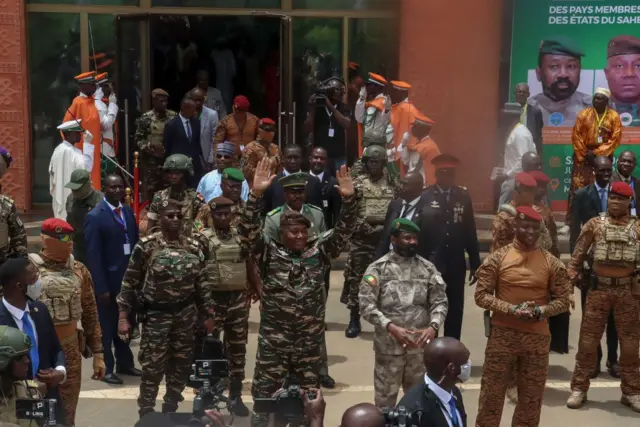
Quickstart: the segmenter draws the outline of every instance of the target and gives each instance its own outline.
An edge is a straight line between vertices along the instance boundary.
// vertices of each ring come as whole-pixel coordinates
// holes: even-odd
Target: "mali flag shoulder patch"
[[[365,281],[371,285],[372,286],[376,286],[377,284],[377,280],[375,276],[371,275],[365,275],[363,279]]]

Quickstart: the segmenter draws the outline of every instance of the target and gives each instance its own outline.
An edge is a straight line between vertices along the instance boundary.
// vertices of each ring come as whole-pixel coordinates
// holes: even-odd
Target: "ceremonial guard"
[[[175,154],[168,157],[165,161],[163,168],[165,175],[165,180],[169,184],[169,188],[158,192],[154,195],[147,214],[148,221],[147,232],[152,232],[159,217],[160,207],[164,205],[168,200],[175,200],[181,207],[181,218],[183,226],[183,231],[189,233],[193,231],[195,218],[202,207],[206,205],[204,198],[193,189],[188,187],[187,182],[187,174],[192,176],[194,172],[192,161],[189,157],[181,154]]]
[[[265,241],[261,232],[261,216],[260,199],[275,177],[270,174],[269,160],[263,159],[257,167],[250,196],[238,228],[243,249],[247,251],[258,249],[267,251],[267,260],[262,277],[261,315],[256,362],[253,381],[252,394],[254,398],[271,398],[287,379],[304,389],[317,388],[321,354],[321,345],[325,330],[325,282],[324,273],[331,259],[338,256],[353,232],[357,216],[357,203],[354,197],[353,183],[344,165],[338,173],[339,190],[344,201],[342,212],[335,229],[311,239],[308,231],[310,223],[301,213],[291,210],[281,216],[279,241]],[[269,418],[262,414],[253,414],[252,427],[267,426]]]
[[[569,310],[571,287],[564,264],[557,258],[539,246],[542,218],[531,206],[520,206],[516,208],[515,228],[515,241],[491,253],[476,272],[477,280],[475,299],[477,305],[491,313],[488,329],[488,338],[485,356],[479,401],[479,410],[476,422],[476,427],[495,427],[500,425],[506,391],[511,379],[510,373],[515,372],[518,382],[518,400],[512,420],[512,426],[538,426],[548,369],[550,336],[547,318]]]
[[[375,145],[366,149],[363,155],[364,174],[359,176],[355,183],[357,197],[359,201],[358,221],[355,228],[344,273],[345,280],[340,302],[347,305],[350,312],[350,322],[344,334],[349,338],[354,338],[358,336],[361,330],[360,321],[360,310],[358,300],[359,285],[366,268],[370,265],[374,257],[376,247],[382,236],[387,209],[394,196],[394,182],[385,169],[386,159],[386,150],[382,147]]]
[[[640,224],[635,216],[629,216],[630,205],[634,190],[626,183],[618,181],[611,184],[608,202],[608,213],[603,213],[587,222],[583,227],[568,266],[569,276],[573,283],[580,283],[583,263],[588,257],[592,259],[591,277],[584,280],[590,287],[581,326],[576,364],[571,383],[572,394],[567,401],[567,408],[578,409],[586,402],[590,381],[590,376],[596,369],[597,347],[602,337],[610,310],[613,309],[620,346],[619,368],[622,392],[621,403],[640,413],[640,362],[638,354],[640,343],[640,323],[638,315],[640,311],[640,289],[637,276],[638,263],[640,259],[640,244],[638,240],[640,233]]]
[[[159,212],[159,231],[141,239],[134,249],[122,283],[122,289],[117,298],[119,309],[118,333],[124,341],[130,338],[131,325],[128,319],[131,311],[137,306],[138,319],[143,326],[140,347],[139,360],[142,370],[142,374],[138,404],[140,417],[154,410],[160,383],[164,375],[166,383],[166,392],[162,409],[164,413],[175,412],[183,398],[182,393],[190,373],[195,339],[195,327],[198,316],[203,319],[208,333],[213,330],[213,316],[210,279],[206,272],[208,249],[200,239],[182,234],[183,204],[172,199],[162,201]]]
[[[103,354],[102,337],[92,279],[88,269],[81,263],[75,260],[72,254],[73,243],[72,238],[74,230],[65,220],[51,218],[44,221],[42,225],[41,236],[43,248],[38,254],[32,253],[28,255],[30,261],[37,268],[40,279],[29,296],[35,300],[39,300],[46,305],[52,318],[56,333],[64,354],[66,365],[66,379],[59,387],[67,425],[73,426],[82,382],[82,356],[88,357],[88,350],[93,356],[93,379],[101,380],[105,374],[105,363]],[[82,330],[78,330],[78,323],[82,324]]]
[[[176,117],[178,113],[167,109],[169,94],[165,91],[161,89],[156,89],[152,91],[152,110],[145,113],[137,120],[135,138],[136,144],[141,153],[141,163],[143,187],[143,196],[145,200],[152,200],[154,193],[163,189],[163,175],[162,170],[164,155],[164,128],[167,122]]]
[[[19,218],[14,201],[6,195],[0,194],[0,266],[9,258],[20,257],[25,257],[27,253],[27,236],[25,231],[23,222]],[[11,155],[4,147],[0,147],[0,179],[4,176],[12,161]]]
[[[403,218],[398,218],[391,224],[391,242],[394,249],[368,267],[360,284],[359,299],[362,316],[375,327],[374,349],[375,353],[374,384],[376,406],[383,408],[395,407],[398,393],[401,385],[405,393],[422,380],[424,373],[423,351],[426,344],[435,338],[447,315],[447,306],[446,285],[436,267],[430,262],[418,255],[418,236],[421,230],[413,221]]]
[[[480,265],[479,246],[471,197],[465,188],[455,184],[456,171],[460,160],[450,154],[442,154],[432,160],[432,166],[435,170],[435,185],[430,186],[423,192],[422,211],[417,221],[422,231],[419,240],[420,249],[419,254],[434,264],[446,283],[446,293],[448,300],[448,313],[444,325],[444,336],[453,337],[460,341],[463,319],[465,286],[467,266],[466,255],[469,261],[469,279],[472,285],[475,281],[475,271]]]
[[[66,221],[71,225],[74,230],[73,237],[73,255],[75,260],[84,264],[85,258],[84,223],[86,215],[100,203],[104,198],[103,192],[95,190],[92,186],[90,173],[84,169],[78,169],[72,172],[71,177],[66,186],[71,192],[67,199],[67,214]]]

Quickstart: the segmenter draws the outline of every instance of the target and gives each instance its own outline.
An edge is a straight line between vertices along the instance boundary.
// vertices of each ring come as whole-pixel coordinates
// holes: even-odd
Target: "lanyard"
[[[333,115],[333,111],[329,111],[328,107],[326,106],[324,107],[328,117],[329,117],[329,129],[331,129],[333,128],[332,124],[332,120],[331,120]]]
[[[594,109],[596,116],[597,125],[596,129],[596,133],[599,134],[600,130],[608,111],[608,107],[607,107],[604,112],[602,116],[603,117],[599,117],[597,111]]]
[[[522,110],[520,119],[520,123],[523,124],[524,124],[525,120],[526,120],[526,116],[527,112],[528,104],[525,104],[524,108]]]
[[[115,222],[119,225],[120,225],[123,230],[125,233],[125,243],[129,243],[129,239],[127,231],[126,221],[118,215],[117,215],[113,209],[111,211]],[[124,218],[124,214],[122,208],[121,207],[121,213]]]

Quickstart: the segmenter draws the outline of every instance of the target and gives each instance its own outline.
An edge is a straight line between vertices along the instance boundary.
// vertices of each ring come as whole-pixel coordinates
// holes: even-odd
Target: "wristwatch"
[[[439,331],[439,327],[440,327],[438,323],[434,322],[431,322],[429,325],[429,327],[431,327],[437,332]]]

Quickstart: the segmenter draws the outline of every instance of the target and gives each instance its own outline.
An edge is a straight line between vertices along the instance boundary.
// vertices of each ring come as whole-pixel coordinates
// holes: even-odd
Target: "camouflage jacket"
[[[360,285],[359,295],[360,309],[363,318],[375,326],[374,350],[380,354],[401,355],[408,353],[422,353],[423,348],[404,349],[386,329],[389,323],[408,329],[426,329],[432,322],[442,327],[448,311],[448,302],[446,294],[446,286],[440,274],[433,264],[420,256],[405,258],[391,251],[368,267]]]
[[[183,229],[187,234],[194,230],[194,224],[197,216],[201,208],[206,205],[204,198],[193,189],[188,188],[179,194],[175,194],[171,193],[171,188],[166,189],[155,193],[148,209],[147,218],[152,221],[157,221],[159,218],[159,213],[164,202],[170,199],[181,202],[183,218]],[[157,230],[147,230],[148,234]]]
[[[177,113],[167,109],[165,118],[160,118],[154,110],[150,110],[142,115],[136,122],[136,129],[135,138],[136,144],[141,151],[147,152],[158,156],[162,156],[164,152],[163,137],[164,127],[168,121],[176,117]]]
[[[196,237],[181,237],[180,241],[168,241],[159,231],[141,239],[133,251],[123,279],[121,292],[117,297],[117,301],[120,311],[130,312],[140,298],[149,304],[168,306],[181,303],[193,298],[201,314],[205,315],[209,310],[212,304],[211,297],[211,283],[205,269],[212,256],[200,235]]]
[[[40,399],[43,397],[38,388],[38,382],[31,380],[25,380],[23,381],[15,381],[13,384],[13,391],[12,396],[0,397],[0,426],[5,427],[3,426],[15,425],[21,427],[34,427],[39,425],[35,420],[18,420],[16,416],[16,399]]]
[[[340,218],[334,230],[329,231],[314,239],[310,239],[307,249],[302,254],[294,254],[275,241],[265,243],[261,229],[261,213],[259,200],[251,193],[238,226],[241,244],[246,251],[252,251],[256,248],[267,250],[266,274],[263,275],[263,293],[261,301],[261,317],[259,339],[270,347],[277,348],[281,351],[294,352],[310,345],[319,345],[323,338],[325,325],[325,285],[324,274],[330,263],[330,259],[338,256],[349,240],[354,228],[357,212],[357,203],[355,198],[349,198],[344,201]]]
[[[0,264],[4,263],[8,258],[17,257],[25,257],[27,253],[27,237],[23,223],[18,216],[16,207],[12,198],[4,195],[0,195]]]
[[[213,222],[211,206],[207,203],[199,209],[195,219],[195,229],[199,231],[213,227]],[[231,207],[231,227],[237,227],[240,220],[241,215],[244,208],[245,202],[241,200],[236,204]]]
[[[492,241],[490,249],[490,254],[495,251],[512,243],[515,238],[515,229],[516,205],[512,200],[510,203],[500,206],[498,212],[493,219],[491,228],[492,236]],[[538,242],[543,249],[548,250],[552,249],[553,242],[546,225],[547,221],[546,218],[541,224],[541,233]],[[539,213],[542,210],[535,206],[534,207]],[[556,236],[556,247],[557,245],[557,234]]]

